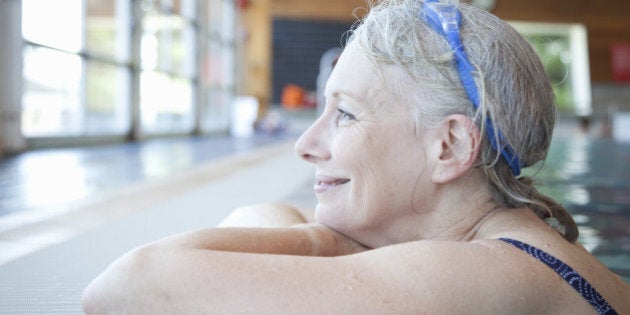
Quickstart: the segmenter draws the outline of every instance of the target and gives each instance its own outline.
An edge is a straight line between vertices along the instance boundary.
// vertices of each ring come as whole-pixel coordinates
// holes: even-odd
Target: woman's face
[[[405,89],[399,85],[404,76],[392,66],[383,68],[382,75],[377,73],[374,67],[358,50],[355,43],[351,43],[342,54],[327,84],[326,91],[326,105],[323,113],[311,127],[301,136],[296,145],[296,150],[301,157],[316,166],[316,179],[314,190],[319,202],[316,209],[317,221],[369,246],[378,239],[396,238],[409,215],[417,214],[427,195],[426,186],[427,176],[423,176],[426,161],[423,146],[423,138],[416,135],[410,112],[402,102],[405,98],[396,96],[391,92]],[[388,78],[385,84],[381,78]]]

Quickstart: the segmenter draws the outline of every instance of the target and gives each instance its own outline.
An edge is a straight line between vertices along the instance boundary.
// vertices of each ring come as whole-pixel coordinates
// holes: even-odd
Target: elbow
[[[124,293],[118,292],[116,288],[121,287],[113,281],[118,279],[113,278],[109,269],[95,279],[91,281],[89,285],[84,289],[81,299],[82,308],[85,314],[108,314],[125,313],[121,311],[127,307],[123,305],[124,299]]]
[[[96,281],[99,279],[95,279],[87,286],[83,292],[81,299],[82,308],[85,314],[102,314],[107,313],[105,310],[105,302],[104,295],[98,292],[99,283]]]
[[[111,288],[106,287],[104,281],[105,274],[101,274],[100,276],[90,282],[90,283],[84,290],[81,299],[82,308],[85,314],[113,314],[116,310],[116,303],[113,303],[114,299]]]
[[[110,314],[135,313],[134,309],[141,306],[141,301],[147,299],[150,292],[148,282],[148,274],[154,249],[149,245],[134,250],[124,255],[109,266],[106,270],[93,280],[89,284],[83,292],[81,299],[83,309],[86,314]]]

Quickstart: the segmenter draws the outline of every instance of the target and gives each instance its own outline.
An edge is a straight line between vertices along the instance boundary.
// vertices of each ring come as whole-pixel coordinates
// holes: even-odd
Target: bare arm
[[[364,251],[365,247],[320,224],[312,223],[283,228],[269,228],[235,227],[202,229],[170,237],[150,245],[205,250],[248,253],[286,255],[311,256],[325,257],[346,255]]]
[[[492,240],[480,243],[421,241],[368,250],[327,228],[316,224],[306,224],[287,228],[222,228],[201,230],[176,236],[141,247],[120,258],[87,287],[83,301],[86,314],[153,314],[158,313],[181,314],[278,314],[385,313],[408,314],[417,313],[486,314],[504,310],[509,313],[586,313],[593,308],[569,286],[557,279],[549,268],[500,241]],[[621,297],[615,297],[619,310],[627,309]],[[286,220],[270,220],[275,224]]]
[[[301,210],[285,204],[274,203],[268,204],[261,204],[243,207],[236,209],[218,225],[222,227],[287,227],[298,224],[313,223],[311,211]]]
[[[418,313],[487,314],[502,310],[512,313],[541,313],[550,307],[530,294],[541,290],[528,282],[532,274],[547,270],[544,265],[525,272],[511,272],[510,268],[523,269],[514,257],[519,255],[492,254],[488,247],[451,242],[433,243],[415,242],[335,257],[315,257],[288,255],[268,255],[189,248],[190,243],[181,243],[172,239],[142,247],[121,258],[89,286],[84,297],[85,312],[89,314],[297,314],[414,314]],[[526,256],[522,261],[531,262]]]
[[[169,296],[185,295],[193,283],[201,290],[211,289],[214,285],[210,282],[221,281],[228,286],[238,287],[239,283],[232,273],[234,268],[247,261],[241,268],[246,274],[259,267],[262,262],[277,260],[287,260],[286,255],[297,256],[339,256],[365,251],[365,247],[324,226],[317,224],[306,224],[291,208],[284,208],[276,213],[272,207],[260,212],[256,212],[257,208],[239,210],[225,220],[222,225],[262,225],[266,226],[298,224],[290,227],[266,228],[233,227],[204,229],[173,236],[157,242],[143,246],[123,256],[115,262],[85,289],[83,301],[86,312],[95,313],[148,311],[154,306],[161,310],[165,305],[174,306],[181,304],[171,302]],[[196,275],[209,281],[207,285],[198,282]],[[183,305],[194,306],[193,301],[180,300]],[[190,283],[177,283],[178,279],[189,278]],[[255,215],[250,217],[244,216],[248,212]],[[193,276],[189,273],[197,269]]]

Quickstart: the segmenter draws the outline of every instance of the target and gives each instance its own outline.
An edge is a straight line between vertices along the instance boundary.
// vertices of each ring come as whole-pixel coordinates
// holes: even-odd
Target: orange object
[[[289,84],[284,87],[282,92],[281,99],[282,106],[288,109],[296,109],[303,106],[305,99],[305,90],[299,86],[293,84]]]

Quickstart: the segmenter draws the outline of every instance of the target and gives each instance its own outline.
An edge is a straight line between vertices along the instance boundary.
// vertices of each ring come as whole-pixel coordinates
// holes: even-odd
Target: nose
[[[322,115],[300,136],[295,145],[295,152],[303,159],[311,163],[316,163],[330,158],[329,141],[329,132],[324,114]]]

